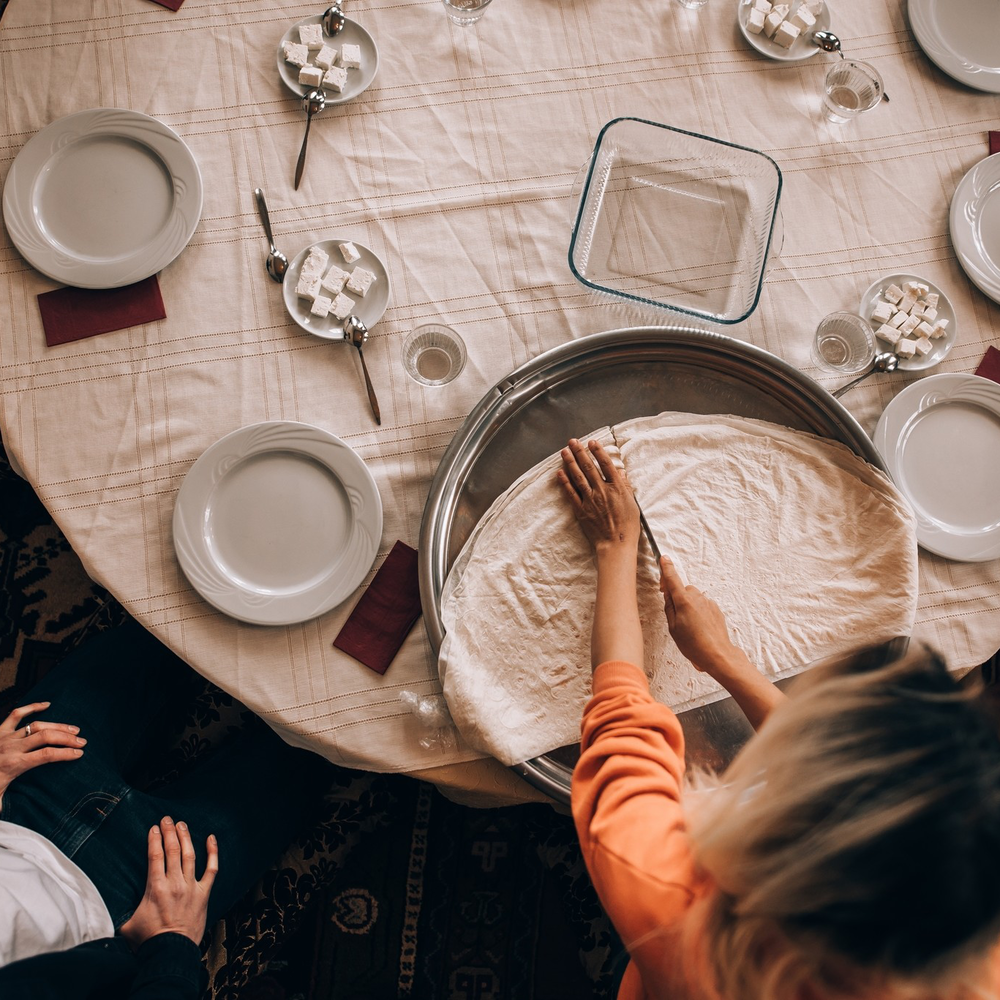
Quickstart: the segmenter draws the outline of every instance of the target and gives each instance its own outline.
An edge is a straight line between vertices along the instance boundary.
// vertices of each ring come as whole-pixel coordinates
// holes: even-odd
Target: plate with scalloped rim
[[[310,620],[341,604],[361,584],[375,560],[382,533],[382,505],[374,478],[361,458],[342,440],[320,427],[293,421],[270,421],[239,428],[215,442],[192,464],[179,490],[173,516],[173,541],[180,565],[192,586],[210,605],[238,620],[260,625],[287,625]]]
[[[801,61],[811,58],[823,50],[809,40],[812,33],[821,30],[830,30],[831,19],[828,6],[825,2],[814,26],[807,34],[800,34],[787,49],[772,40],[763,34],[752,34],[747,27],[749,12],[753,5],[753,0],[739,0],[737,11],[737,22],[742,35],[751,46],[766,57],[780,61]],[[792,1],[789,16],[793,15],[800,4]]]
[[[56,120],[32,136],[16,156],[7,176],[3,193],[3,216],[12,241],[25,259],[41,273],[66,284],[83,288],[112,288],[134,283],[163,269],[185,249],[201,218],[203,185],[197,162],[180,136],[157,119],[127,109],[99,108],[78,112]]]
[[[1000,558],[1000,463],[991,459],[1000,453],[1000,384],[975,375],[944,373],[923,378],[907,386],[886,406],[871,437],[897,486],[910,502],[917,519],[917,542],[929,552],[954,560],[979,562]]]
[[[952,199],[949,215],[949,223],[952,240],[958,259],[969,278],[990,298],[1000,304],[1000,152],[982,160],[970,169],[958,184]]]
[[[355,98],[367,89],[375,79],[379,64],[379,52],[373,37],[357,22],[346,17],[345,28],[335,36],[329,36],[324,31],[324,41],[335,48],[345,43],[358,45],[361,52],[361,67],[356,70],[348,70],[348,79],[346,88],[340,93],[324,87],[327,106],[342,104]],[[308,17],[293,24],[282,37],[277,47],[277,64],[279,75],[287,87],[298,96],[304,96],[311,88],[298,83],[298,68],[285,61],[282,46],[285,41],[299,42],[298,27],[322,22],[323,14]]]
[[[928,58],[948,75],[972,88],[1000,94],[1000,5],[994,0],[908,0],[908,17],[914,37]]]

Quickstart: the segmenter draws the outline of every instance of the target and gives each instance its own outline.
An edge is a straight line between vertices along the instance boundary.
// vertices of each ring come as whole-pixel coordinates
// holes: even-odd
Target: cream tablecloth
[[[382,494],[386,520],[375,572],[397,537],[415,545],[428,483],[449,440],[482,393],[507,371],[571,338],[621,325],[621,315],[573,281],[566,262],[574,178],[602,124],[619,114],[644,117],[765,150],[783,169],[784,243],[753,316],[731,331],[821,378],[808,361],[809,334],[822,314],[856,306],[861,292],[881,273],[915,270],[950,292],[958,316],[959,341],[940,371],[971,372],[1000,330],[1000,308],[972,287],[957,264],[946,226],[949,201],[960,176],[987,153],[986,129],[1000,126],[1000,97],[967,89],[935,70],[914,42],[899,0],[832,0],[833,24],[851,55],[877,63],[892,100],[852,126],[833,126],[819,120],[819,96],[827,55],[791,66],[761,58],[738,36],[734,0],[712,0],[698,13],[666,0],[495,0],[478,27],[464,30],[448,23],[438,0],[351,0],[347,12],[375,36],[382,56],[378,78],[361,98],[315,119],[305,180],[297,193],[290,185],[304,117],[275,71],[275,47],[286,27],[323,6],[272,0],[188,0],[177,14],[143,0],[34,0],[12,3],[0,23],[0,177],[32,133],[61,116],[93,106],[122,106],[156,116],[186,139],[206,181],[203,217],[187,250],[160,274],[167,320],[48,350],[44,342],[35,295],[55,286],[24,263],[5,234],[0,245],[0,426],[7,445],[95,579],[107,586],[134,615],[214,682],[240,698],[289,740],[353,767],[429,772],[439,783],[512,798],[530,793],[505,771],[467,751],[422,750],[418,726],[398,701],[400,690],[439,691],[428,641],[418,626],[384,678],[342,655],[330,645],[354,601],[309,623],[273,630],[240,624],[213,611],[188,586],[174,557],[169,526],[178,487],[195,458],[216,439],[240,425],[275,418],[306,420],[339,434],[367,461]],[[384,257],[392,279],[393,299],[365,352],[382,400],[383,427],[373,426],[350,348],[313,339],[291,324],[262,266],[264,244],[250,194],[256,184],[266,189],[278,242],[288,253],[335,232],[348,233]],[[1000,647],[1000,561],[969,566],[922,554],[917,635],[938,645],[955,668],[975,665]],[[399,347],[413,326],[436,319],[455,327],[468,344],[469,366],[452,386],[429,392],[403,375]],[[899,373],[870,381],[844,399],[866,429],[912,376]]]

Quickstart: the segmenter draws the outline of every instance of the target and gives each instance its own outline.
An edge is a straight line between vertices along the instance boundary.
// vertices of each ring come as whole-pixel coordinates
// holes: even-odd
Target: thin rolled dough
[[[674,559],[685,580],[711,595],[726,614],[733,638],[767,676],[776,679],[800,671],[807,662],[866,643],[911,632],[917,598],[917,549],[913,516],[904,498],[884,475],[839,443],[767,422],[730,416],[666,413],[603,428],[588,436],[600,440],[624,466],[663,551]],[[453,566],[441,597],[446,634],[438,664],[451,716],[466,742],[512,765],[578,740],[581,714],[590,692],[590,636],[596,575],[592,553],[555,479],[560,457],[555,454],[532,468],[495,501],[476,527]],[[643,539],[637,585],[647,673],[654,696],[679,712],[723,698],[726,692],[682,657],[667,632],[654,561]]]

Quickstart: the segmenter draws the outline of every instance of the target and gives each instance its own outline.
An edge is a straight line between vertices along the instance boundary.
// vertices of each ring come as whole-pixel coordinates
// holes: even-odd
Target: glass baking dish
[[[757,306],[776,223],[782,180],[780,169],[770,157],[753,149],[638,118],[624,117],[609,121],[600,132],[587,169],[569,249],[569,263],[574,276],[586,286],[633,302],[725,324],[743,322]]]

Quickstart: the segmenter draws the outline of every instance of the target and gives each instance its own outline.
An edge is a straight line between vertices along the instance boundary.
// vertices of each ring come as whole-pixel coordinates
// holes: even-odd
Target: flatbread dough
[[[869,642],[911,633],[918,589],[915,522],[906,501],[885,476],[840,443],[770,423],[731,416],[666,413],[603,428],[582,440],[598,439],[623,465],[662,550],[673,558],[683,578],[712,596],[725,612],[734,640],[766,675],[775,680],[800,671],[807,662]],[[446,632],[438,666],[450,712],[465,741],[511,765],[578,741],[581,712],[590,693],[590,640],[596,573],[592,552],[554,476],[561,463],[558,453],[535,466],[495,501],[474,530],[452,568],[442,594],[442,617]],[[641,540],[638,590],[647,672],[654,697],[680,712],[727,696],[711,678],[694,670],[669,637],[658,587],[659,573],[645,540]]]

